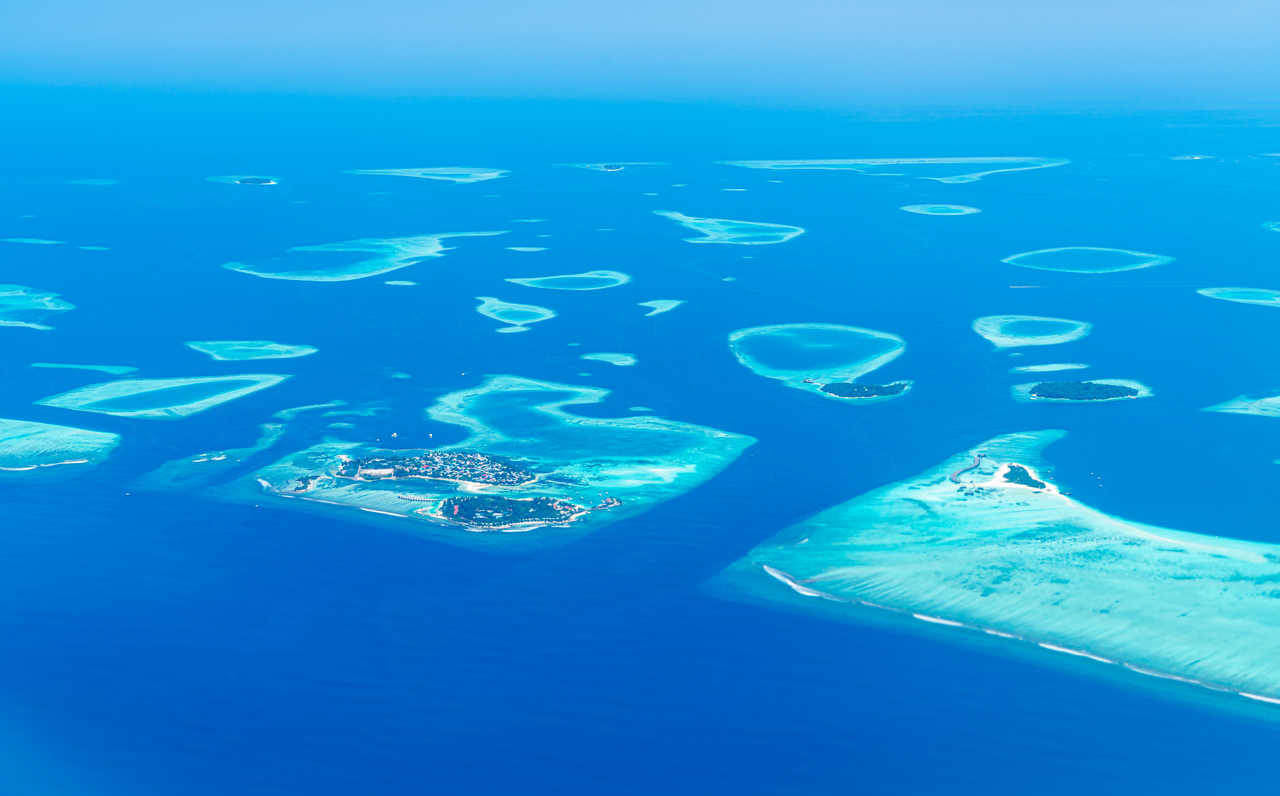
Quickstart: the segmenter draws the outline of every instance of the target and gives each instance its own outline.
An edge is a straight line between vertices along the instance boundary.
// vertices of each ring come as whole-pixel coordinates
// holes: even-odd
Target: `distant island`
[[[1140,394],[1140,390],[1124,385],[1103,383],[1092,381],[1052,381],[1037,384],[1031,388],[1029,395],[1033,398],[1059,400],[1082,401],[1112,400],[1122,398],[1137,398]]]
[[[277,180],[267,177],[261,177],[249,176],[239,178],[235,180],[236,184],[247,185],[274,185],[278,184]]]
[[[897,396],[905,392],[910,386],[910,382],[900,381],[882,385],[872,384],[859,384],[847,382],[826,384],[820,387],[821,392],[840,398],[855,399],[861,399]]]

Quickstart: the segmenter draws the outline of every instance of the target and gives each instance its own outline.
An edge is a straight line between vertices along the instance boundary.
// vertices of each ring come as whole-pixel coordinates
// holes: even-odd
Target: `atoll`
[[[1085,246],[1069,246],[1024,252],[1004,258],[1003,263],[1037,270],[1084,274],[1107,274],[1142,269],[1164,265],[1172,262],[1176,258],[1131,250]]]
[[[1061,344],[1081,339],[1090,333],[1093,324],[1082,321],[1059,318],[1022,315],[994,315],[977,318],[971,326],[975,332],[999,348]]]
[[[744,328],[732,332],[728,338],[731,351],[740,363],[758,375],[781,381],[788,386],[835,400],[855,398],[893,397],[906,391],[911,382],[898,382],[893,385],[875,385],[885,389],[878,395],[856,396],[857,390],[838,387],[827,389],[840,382],[852,382],[894,360],[904,352],[905,342],[897,335],[870,329],[828,323],[794,323]]]
[[[963,205],[945,204],[914,204],[901,206],[900,210],[914,214],[934,216],[959,216],[977,214],[983,212],[978,208]]]
[[[584,291],[606,289],[626,284],[631,281],[631,276],[619,271],[598,269],[579,273],[552,275],[537,277],[507,277],[505,281],[528,287],[557,290]]]
[[[494,297],[480,296],[476,297],[481,303],[475,310],[480,314],[509,325],[496,330],[503,333],[526,332],[529,325],[556,317],[557,313],[549,308],[533,305],[508,302]]]

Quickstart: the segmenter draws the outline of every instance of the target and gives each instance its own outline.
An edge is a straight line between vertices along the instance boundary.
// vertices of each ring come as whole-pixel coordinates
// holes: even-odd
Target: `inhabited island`
[[[371,442],[329,438],[240,476],[230,484],[212,489],[211,494],[258,503],[264,499],[370,521],[404,523],[395,527],[437,533],[452,530],[513,533],[549,529],[588,530],[639,513],[695,487],[725,468],[754,440],[746,436],[650,415],[604,418],[574,414],[572,407],[599,404],[608,394],[607,390],[495,375],[477,387],[444,395],[426,411],[431,421],[459,426],[469,433],[461,442],[441,447],[387,447]],[[402,431],[397,440],[409,444],[413,435]]]

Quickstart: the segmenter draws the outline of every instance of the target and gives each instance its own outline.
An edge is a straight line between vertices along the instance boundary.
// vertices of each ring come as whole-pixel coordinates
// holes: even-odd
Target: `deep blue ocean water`
[[[787,525],[879,485],[908,478],[995,434],[1046,427],[1070,432],[1047,452],[1058,480],[1091,506],[1132,520],[1205,533],[1280,543],[1274,516],[1280,421],[1198,411],[1236,395],[1280,388],[1275,366],[1280,312],[1198,297],[1200,286],[1279,287],[1280,235],[1262,228],[1279,210],[1276,114],[844,114],[721,107],[112,94],[10,90],[0,236],[67,240],[68,246],[2,245],[0,280],[59,292],[78,308],[51,319],[55,331],[2,330],[0,415],[119,432],[125,442],[104,466],[74,481],[1,482],[0,670],[5,748],[0,791],[29,794],[787,793],[1272,793],[1280,717],[990,646],[724,600],[704,585],[720,570]],[[276,409],[335,399],[387,405],[380,429],[425,428],[421,408],[490,372],[602,386],[614,394],[584,414],[620,416],[632,405],[760,440],[720,476],[678,499],[563,546],[513,551],[452,546],[345,519],[131,488],[138,474],[195,451],[248,445]],[[821,399],[752,374],[730,356],[724,337],[738,327],[804,321],[855,324],[902,335],[908,351],[876,375],[916,381],[908,396],[864,408]],[[33,361],[138,365],[144,378],[272,371],[296,375],[287,383],[178,422],[132,420],[33,406],[34,400],[106,377],[26,367]],[[456,251],[383,277],[333,284],[263,280],[219,268],[226,261],[259,262],[297,244],[489,229],[512,229],[505,237],[455,240]],[[714,165],[718,159],[945,155],[1067,156],[1071,165],[957,185],[833,172],[766,172]],[[1089,375],[1139,379],[1157,392],[1153,399],[1102,406],[1026,405],[1009,398],[1012,364],[1091,362]],[[1069,245],[1115,246],[1175,256],[1172,265],[1102,277],[1028,271],[998,262],[1014,252]],[[1060,316],[1093,322],[1091,337],[1010,358],[970,331],[973,318],[994,313]],[[655,210],[800,225],[808,234],[777,246],[696,246]],[[318,346],[314,357],[238,364],[214,362],[182,346],[185,340],[259,338]],[[510,168],[509,178],[467,185],[342,174],[345,169],[435,165]],[[597,268],[629,272],[631,285],[586,294],[531,290],[501,280]],[[514,336],[473,311],[478,294],[549,306],[560,316]],[[899,205],[939,202],[981,207],[980,215],[942,219],[899,212]],[[605,174],[553,166],[564,162],[654,160],[670,166]],[[282,178],[271,188],[207,183],[208,175],[262,173]],[[634,369],[577,360],[591,350],[636,353]],[[664,297],[689,303],[650,319],[634,303]],[[112,186],[66,185],[82,178],[117,178]]]

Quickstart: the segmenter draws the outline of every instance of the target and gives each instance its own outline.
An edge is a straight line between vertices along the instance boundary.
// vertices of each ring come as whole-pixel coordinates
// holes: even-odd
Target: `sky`
[[[1280,4],[1270,0],[1080,0],[1045,2],[926,0],[651,0],[623,4],[588,0],[450,0],[446,2],[250,0],[197,4],[155,0],[0,2],[0,81],[9,84],[114,85],[434,96],[720,99],[763,103],[1042,104],[1095,101],[1188,107],[1241,106],[1270,102],[1280,66],[1274,31],[1280,30]]]

